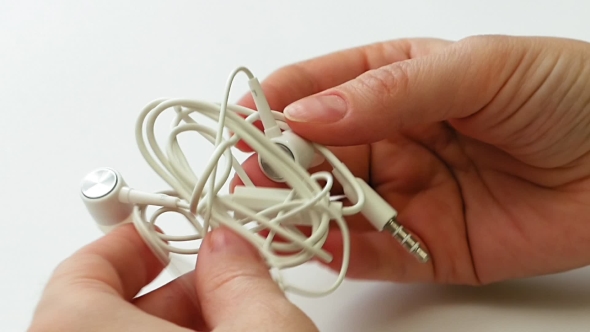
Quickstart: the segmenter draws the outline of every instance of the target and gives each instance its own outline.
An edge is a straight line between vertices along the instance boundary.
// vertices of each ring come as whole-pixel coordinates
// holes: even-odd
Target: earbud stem
[[[177,208],[181,200],[176,197],[163,194],[158,194],[148,193],[132,189],[133,188],[125,187],[121,189],[119,196],[119,200],[124,203],[132,204],[145,205],[151,205],[172,208]]]
[[[260,83],[257,78],[253,77],[248,82],[257,110],[259,113],[264,129],[265,135],[270,139],[271,139],[281,136],[281,131],[273,115],[269,104],[264,94]]]

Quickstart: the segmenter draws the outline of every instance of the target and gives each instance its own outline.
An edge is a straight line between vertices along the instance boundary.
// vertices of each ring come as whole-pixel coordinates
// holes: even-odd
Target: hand
[[[375,231],[360,217],[349,219],[352,230],[350,277],[410,282],[414,281],[467,284],[484,284],[512,278],[526,277],[563,271],[590,264],[590,44],[567,39],[494,36],[480,36],[455,42],[427,39],[399,40],[343,51],[289,66],[275,72],[262,83],[273,110],[284,110],[291,129],[309,140],[330,146],[355,174],[367,181],[398,210],[400,222],[416,234],[432,256],[431,262],[422,266],[388,235]],[[331,267],[339,269],[340,234],[336,231],[329,236],[326,248],[337,256]],[[244,165],[260,181],[265,182],[253,158]],[[253,101],[246,96],[240,104],[254,109]],[[330,170],[325,164],[319,169]]]
[[[116,229],[104,237],[87,246],[62,263],[56,270],[44,292],[33,319],[30,331],[190,331],[194,329],[201,331],[317,331],[310,319],[288,301],[269,275],[268,270],[255,249],[242,239],[227,229],[219,228],[210,233],[204,241],[195,272],[186,275],[148,294],[134,298],[142,288],[155,278],[163,267],[130,224]]]

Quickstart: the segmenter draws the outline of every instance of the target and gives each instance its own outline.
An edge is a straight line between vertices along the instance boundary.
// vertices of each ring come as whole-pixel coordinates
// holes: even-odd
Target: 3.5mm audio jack
[[[416,240],[414,238],[411,233],[406,230],[402,225],[398,224],[396,218],[394,217],[388,221],[383,229],[389,231],[396,240],[422,263],[428,262],[430,258],[428,253],[422,249],[420,243]]]
[[[379,231],[387,231],[410,253],[417,258],[417,260],[424,264],[430,260],[429,254],[422,248],[420,243],[413,237],[413,235],[397,222],[397,211],[382,197],[370,186],[363,179],[357,178],[356,179],[365,197],[365,200],[361,212],[368,221]],[[345,195],[354,203],[358,198],[355,191],[344,179],[337,169],[334,169],[333,173],[337,180],[342,184]]]

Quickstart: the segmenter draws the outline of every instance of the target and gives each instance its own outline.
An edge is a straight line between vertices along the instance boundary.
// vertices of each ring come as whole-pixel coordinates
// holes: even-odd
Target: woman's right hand
[[[399,222],[417,234],[433,258],[428,264],[420,264],[389,235],[372,229],[362,218],[349,219],[353,232],[349,277],[412,282],[413,281],[470,284],[483,284],[511,278],[526,277],[568,270],[590,264],[590,45],[584,42],[564,39],[496,36],[479,36],[455,42],[427,39],[399,40],[343,51],[289,66],[277,71],[262,83],[272,109],[284,110],[291,129],[309,140],[330,146],[355,174],[368,182],[399,211]],[[336,231],[330,235],[326,247],[337,255],[331,267],[340,268],[340,234]],[[249,171],[263,181],[255,159],[245,163]],[[254,109],[253,101],[247,96],[240,104]]]

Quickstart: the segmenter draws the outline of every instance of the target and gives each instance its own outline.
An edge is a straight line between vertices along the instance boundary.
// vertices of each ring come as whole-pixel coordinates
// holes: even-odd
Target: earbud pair
[[[104,167],[96,169],[85,176],[81,184],[81,197],[87,209],[102,231],[106,233],[115,226],[127,221],[133,210],[134,205],[151,205],[163,207],[178,208],[181,200],[177,197],[167,195],[142,192],[128,187],[120,173],[113,169]],[[325,158],[315,150],[312,144],[289,130],[271,140],[278,146],[293,160],[306,170],[322,163]],[[284,182],[281,176],[273,170],[271,166],[259,157],[259,163],[262,171],[272,180],[278,182]]]
[[[127,221],[133,211],[134,205],[150,205],[162,207],[179,208],[180,198],[162,194],[148,193],[133,189],[128,186],[119,172],[111,168],[103,167],[95,170],[86,175],[81,184],[81,197],[87,209],[101,230],[106,233],[116,226]],[[305,169],[319,165],[324,161],[323,156],[316,152],[312,144],[290,131],[284,131],[280,136],[272,139],[288,156]],[[275,170],[259,156],[259,163],[262,170],[271,180],[278,182],[285,182]]]

